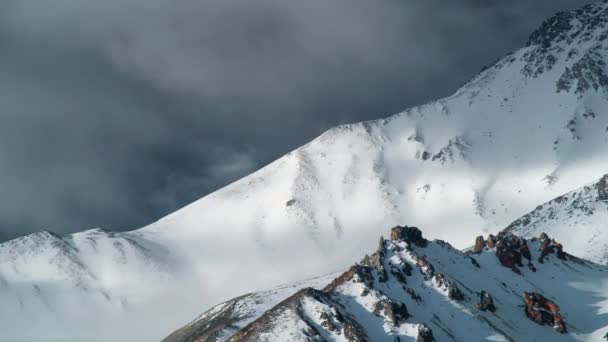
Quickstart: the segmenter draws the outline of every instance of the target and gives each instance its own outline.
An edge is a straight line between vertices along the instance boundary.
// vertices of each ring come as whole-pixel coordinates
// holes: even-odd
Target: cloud
[[[577,0],[509,1],[462,0],[296,1],[262,0],[250,1],[191,0],[178,2],[162,0],[55,1],[7,0],[0,4],[0,168],[0,240],[45,228],[62,234],[97,226],[115,229],[132,229],[149,222],[244,175],[300,145],[335,124],[387,116],[406,107],[449,94],[484,65],[523,44],[528,34],[547,16],[560,9],[581,5]]]

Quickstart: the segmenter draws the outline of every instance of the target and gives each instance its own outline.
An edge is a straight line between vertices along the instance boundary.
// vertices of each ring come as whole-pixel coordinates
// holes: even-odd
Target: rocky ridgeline
[[[493,250],[501,264],[516,273],[521,274],[519,267],[524,267],[524,262],[531,271],[536,272],[536,268],[533,262],[531,252],[527,240],[510,233],[500,233],[495,236],[490,234],[486,240],[482,235],[476,238],[474,247],[471,249],[471,253],[479,253],[484,250]],[[554,239],[550,239],[546,233],[541,233],[538,239],[534,238],[531,241],[540,241],[540,248],[539,246],[540,255],[536,261],[541,264],[543,263],[545,258],[550,254],[555,254],[560,260],[568,260],[570,256],[564,252],[562,244],[558,243]]]
[[[426,240],[418,228],[397,226],[390,231],[390,240],[380,239],[377,250],[336,278],[321,290],[305,288],[290,296],[230,337],[228,341],[272,341],[284,339],[299,341],[322,341],[340,338],[349,341],[371,341],[377,339],[369,332],[381,328],[396,341],[400,341],[400,336],[410,336],[418,342],[429,342],[455,335],[457,327],[448,327],[434,310],[439,295],[452,302],[450,317],[474,314],[483,328],[496,332],[510,340],[519,340],[510,336],[492,320],[503,323],[501,316],[516,313],[517,318],[509,317],[510,321],[532,322],[553,327],[558,333],[567,334],[568,330],[558,304],[536,288],[532,291],[521,290],[518,295],[516,289],[525,277],[524,267],[535,273],[543,274],[537,267],[555,267],[555,261],[584,265],[584,261],[564,253],[562,245],[544,234],[537,238],[527,240],[509,233],[477,237],[474,247],[467,252],[460,252],[446,242]],[[514,283],[513,287],[502,281],[470,282],[470,274],[480,272],[502,276]],[[489,263],[487,257],[479,258],[484,253],[493,253],[502,266],[509,268],[516,276],[508,276]],[[519,296],[519,300],[505,299],[504,290],[508,288],[509,296]],[[498,303],[488,289],[500,294]],[[553,257],[557,258],[550,263],[545,262]],[[471,308],[464,311],[458,308]]]

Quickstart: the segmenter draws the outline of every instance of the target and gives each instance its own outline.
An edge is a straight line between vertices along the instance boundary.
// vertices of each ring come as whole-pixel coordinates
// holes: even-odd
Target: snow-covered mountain
[[[443,241],[427,241],[415,227],[394,227],[391,233],[391,240],[381,239],[377,251],[331,281],[322,289],[305,288],[287,297],[268,311],[255,310],[257,318],[247,325],[218,340],[241,341],[415,341],[419,342],[444,341],[599,341],[606,332],[608,321],[606,317],[606,286],[608,279],[608,268],[575,257],[563,252],[563,246],[545,234],[528,240],[506,233],[493,237],[478,239],[473,251],[464,254]],[[214,341],[204,334],[213,331],[225,322],[207,321],[205,325],[189,326],[191,334],[187,336],[170,335],[166,342]],[[211,309],[201,317],[207,317],[243,299],[238,298]],[[273,301],[277,301],[275,292],[262,292],[257,295],[263,298],[270,293]],[[260,307],[265,307],[267,302],[261,301]]]
[[[450,97],[410,109],[386,119],[339,126],[258,171],[146,227],[126,233],[112,233],[96,230],[61,237],[48,233],[36,234],[0,244],[0,340],[20,341],[49,335],[49,339],[146,341],[160,338],[191,319],[203,308],[245,292],[340,270],[374,244],[375,238],[389,227],[405,222],[424,227],[427,237],[446,239],[462,249],[477,235],[500,230],[538,205],[595,180],[608,172],[608,66],[608,2],[599,2],[577,10],[562,12],[544,22],[531,36],[527,46],[507,56],[481,72]],[[573,245],[571,252],[599,260],[604,257],[584,254],[585,242],[593,239],[584,232],[567,238]],[[597,238],[596,244],[605,246],[608,242]]]
[[[214,342],[224,341],[283,300],[304,288],[314,288],[321,289],[339,274],[331,274],[329,275],[293,283],[274,288],[270,290],[262,291],[246,294],[217,305],[207,311],[188,324],[166,337],[162,342],[197,341]]]
[[[557,240],[568,241],[568,246],[582,257],[603,264],[608,264],[608,175],[605,175],[598,181],[558,197],[539,206],[531,212],[525,215],[508,226],[505,231],[526,237],[538,236],[541,232],[550,232]]]

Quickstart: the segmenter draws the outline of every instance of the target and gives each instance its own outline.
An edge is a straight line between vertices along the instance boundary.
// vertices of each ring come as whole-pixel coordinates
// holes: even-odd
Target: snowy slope
[[[239,294],[342,269],[364,250],[371,248],[377,236],[388,227],[405,222],[425,227],[426,236],[449,240],[458,248],[466,247],[473,237],[485,232],[496,232],[537,206],[594,180],[608,172],[608,100],[607,93],[608,3],[602,2],[550,17],[531,37],[528,45],[487,68],[450,97],[404,111],[387,119],[336,127],[315,140],[258,171],[142,229],[117,235],[93,230],[61,238],[50,234],[32,235],[0,245],[0,296],[5,304],[0,307],[0,339],[16,340],[26,327],[32,336],[52,335],[63,340],[117,339],[110,331],[130,342],[158,339],[193,318],[199,310]],[[584,244],[576,242],[571,253],[583,255]],[[579,234],[578,241],[589,241],[592,237]],[[171,311],[169,319],[158,318]],[[64,298],[59,303],[48,298]]]
[[[548,232],[558,240],[568,241],[568,247],[582,257],[603,264],[608,264],[608,174],[598,181],[558,197],[537,207],[536,209],[517,220],[507,227],[506,231],[525,237],[537,236],[543,232]]]
[[[200,342],[207,342],[224,341],[232,335],[263,314],[284,299],[292,295],[303,288],[321,288],[337,276],[337,274],[329,275],[304,281],[293,283],[268,290],[251,293],[238,297],[217,305],[213,307],[194,320],[164,339],[163,342],[177,342],[181,341]]]
[[[234,334],[229,341],[415,341],[446,341],[599,341],[608,327],[605,285],[608,280],[608,268],[559,252],[561,245],[547,237],[524,240],[512,235],[497,236],[493,241],[494,245],[485,242],[475,253],[464,254],[442,241],[426,241],[415,227],[396,227],[391,234],[392,240],[381,240],[377,251],[332,281],[322,290],[304,289],[289,297]],[[534,300],[526,303],[523,298],[527,295]],[[183,342],[187,339],[175,339],[174,342]]]

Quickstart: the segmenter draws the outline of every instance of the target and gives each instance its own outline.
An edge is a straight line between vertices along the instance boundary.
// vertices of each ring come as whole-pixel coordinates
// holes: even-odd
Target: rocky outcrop
[[[549,255],[555,253],[558,258],[562,260],[567,260],[568,254],[563,251],[563,246],[559,243],[554,240],[549,238],[546,233],[541,233],[541,241],[540,250],[541,254],[538,259],[538,263],[543,263],[545,258]]]
[[[598,193],[598,200],[601,201],[608,201],[608,175],[604,175],[601,179],[596,185]]]
[[[443,274],[439,273],[433,277],[438,287],[444,289],[447,293],[449,298],[457,301],[461,301],[465,299],[464,295],[458,287],[454,281],[447,279]]]
[[[494,249],[497,257],[502,265],[510,269],[517,274],[521,274],[519,267],[523,267],[525,262],[527,267],[534,272],[537,270],[531,261],[532,255],[527,243],[526,239],[519,237],[509,233],[502,232],[496,236],[490,234],[486,240],[483,236],[477,236],[474,247],[469,251],[472,253],[479,253],[485,249]],[[557,245],[553,247],[557,249]]]
[[[383,315],[389,321],[396,325],[398,325],[404,322],[409,318],[409,314],[406,305],[402,303],[398,303],[388,300],[383,300],[378,302],[374,306],[374,314],[379,315]]]
[[[381,237],[379,241],[378,247],[375,253],[370,256],[366,255],[361,263],[364,266],[370,267],[374,269],[378,272],[379,281],[383,282],[387,280],[387,275],[386,270],[384,266],[384,254],[385,256],[384,247],[384,239]]]
[[[495,312],[496,310],[493,299],[490,294],[485,291],[481,291],[479,294],[479,302],[475,305],[478,309],[482,311],[486,311]]]
[[[478,236],[476,239],[475,244],[471,251],[473,253],[478,253],[482,251],[486,245],[485,241],[483,236]]]
[[[567,333],[566,325],[560,313],[560,309],[557,304],[538,293],[534,292],[525,292],[524,297],[525,313],[528,318],[540,325],[550,325],[559,332],[563,334]]]
[[[421,324],[418,328],[418,334],[416,340],[416,342],[435,342],[435,341],[432,330],[426,325],[425,324]]]
[[[324,288],[323,291],[327,292],[332,291],[339,287],[341,285],[350,281],[359,282],[366,284],[368,286],[372,286],[373,282],[372,268],[359,265],[354,265],[347,271],[343,273]]]
[[[428,242],[425,238],[423,238],[422,233],[418,228],[405,226],[405,227],[397,226],[391,229],[391,240],[402,240],[420,247],[426,247]]]

